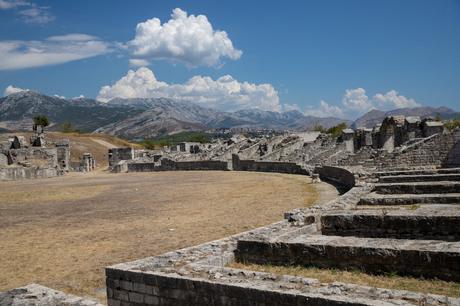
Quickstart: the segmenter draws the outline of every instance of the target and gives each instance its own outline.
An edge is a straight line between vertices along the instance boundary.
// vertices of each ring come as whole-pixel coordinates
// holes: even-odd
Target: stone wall
[[[159,171],[159,166],[152,162],[147,162],[145,163],[121,163],[117,164],[114,168],[114,172],[146,172]]]
[[[429,166],[436,167],[441,167],[446,165],[448,161],[448,157],[451,151],[456,145],[457,141],[453,133],[447,133],[445,134],[436,134],[429,137],[419,143],[416,143],[409,147],[405,148],[398,152],[394,152],[391,154],[384,154],[376,157],[374,162],[376,167],[381,169],[394,168],[392,169],[412,168],[425,167]]]
[[[8,150],[13,159],[14,163],[23,162],[30,162],[32,163],[36,161],[40,163],[40,166],[47,167],[58,167],[57,148],[39,148],[31,147],[33,148],[16,149]]]
[[[418,213],[405,210],[385,212],[378,210],[362,211],[364,210],[350,211],[336,211],[322,214],[320,218],[321,228],[322,235],[347,236],[378,238],[410,239],[456,241],[460,241],[460,228],[457,226],[460,222],[460,213],[446,214],[439,213],[435,208],[433,212]]]
[[[45,178],[54,177],[59,175],[62,173],[56,168],[49,168],[27,167],[18,166],[16,167],[12,167],[0,168],[0,180],[20,180],[24,179]]]
[[[110,166],[111,167],[115,165],[120,161],[125,160],[130,160],[134,159],[134,149],[130,147],[125,147],[123,148],[112,148],[108,150],[109,167]]]
[[[449,152],[447,159],[446,166],[449,167],[460,167],[460,129],[456,129],[453,133],[453,138],[454,136],[455,143]]]
[[[161,159],[161,170],[176,170],[180,171],[193,170],[219,170],[224,171],[228,170],[228,163],[223,161],[206,160],[200,161],[185,161],[177,162],[172,160],[166,159]]]
[[[341,306],[348,305],[369,305],[365,303],[359,303],[345,296],[341,298],[331,298],[325,294],[324,295],[304,293],[300,291],[284,292],[276,289],[259,287],[243,283],[238,284],[215,280],[194,279],[190,277],[178,275],[174,277],[170,275],[159,273],[133,273],[129,271],[123,271],[106,268],[108,305],[112,306],[119,305],[129,305],[133,306],[148,305],[176,306],[180,305],[187,306],[217,305],[224,306],[256,305],[265,306],[315,305]],[[286,277],[286,285],[290,279],[290,285],[311,282],[315,284],[316,280],[291,277]],[[244,274],[250,271],[219,269],[215,276],[240,273]],[[270,277],[269,273],[251,272],[256,278],[265,279]],[[333,292],[332,288],[326,288],[323,292]]]
[[[435,168],[440,167],[460,167],[460,130],[457,130],[452,133],[435,134],[412,143],[409,145],[398,148],[392,152],[388,152],[384,150],[378,150],[365,147],[362,148],[354,154],[346,156],[336,163],[341,166],[353,166],[360,165],[367,168],[388,169],[410,169],[431,167]]]
[[[397,271],[399,275],[410,275],[419,277],[436,278],[451,281],[460,281],[460,272],[458,246],[450,242],[436,241],[430,241],[430,245],[426,245],[426,241],[420,243],[416,240],[363,238],[327,236],[311,236],[305,235],[289,241],[279,241],[273,242],[248,239],[242,239],[238,241],[237,251],[235,251],[236,259],[240,262],[261,264],[313,266],[321,268],[360,269],[370,273],[389,273]]]
[[[162,159],[160,164],[149,162],[142,163],[136,162],[127,164],[127,172],[141,172],[164,171],[179,171],[202,170],[217,170],[224,171],[228,170],[228,163],[223,161],[203,160],[205,161],[184,161],[178,162],[168,159]]]
[[[247,171],[268,172],[272,172],[293,174],[297,174],[308,175],[308,172],[299,165],[295,163],[287,162],[258,161],[252,160],[240,160],[237,154],[232,154],[232,164],[233,170],[238,171]]]
[[[355,178],[353,173],[345,169],[340,167],[327,166],[315,167],[314,172],[319,174],[320,179],[326,181],[343,188],[347,190],[351,189],[355,184]]]

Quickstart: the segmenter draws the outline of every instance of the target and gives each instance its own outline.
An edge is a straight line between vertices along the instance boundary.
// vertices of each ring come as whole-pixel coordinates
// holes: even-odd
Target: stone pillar
[[[92,157],[90,153],[84,153],[82,157],[82,160],[81,165],[83,169],[83,171],[88,172],[92,170],[93,168],[93,166]]]
[[[347,152],[354,153],[355,147],[354,142],[354,138],[355,132],[351,129],[344,129],[342,133],[342,138],[345,144]]]

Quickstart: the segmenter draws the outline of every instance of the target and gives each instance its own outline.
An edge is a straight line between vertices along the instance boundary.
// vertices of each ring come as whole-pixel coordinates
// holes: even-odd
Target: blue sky
[[[163,96],[192,101],[201,105],[224,110],[233,110],[252,107],[278,111],[297,109],[307,114],[353,118],[372,108],[389,109],[404,106],[447,106],[460,111],[460,1],[253,1],[44,1],[0,0],[0,91],[10,86],[64,96],[70,98],[81,95],[107,100],[116,96],[129,97],[154,97]],[[164,23],[169,21],[173,29],[182,29],[182,35],[167,30]],[[204,15],[207,21],[193,19],[190,15]],[[145,32],[135,32],[139,23],[144,27]],[[159,24],[145,22],[154,18],[160,19]]]

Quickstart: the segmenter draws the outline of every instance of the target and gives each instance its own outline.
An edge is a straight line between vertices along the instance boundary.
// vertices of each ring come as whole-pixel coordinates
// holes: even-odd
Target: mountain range
[[[354,127],[371,127],[380,122],[388,115],[394,115],[419,116],[423,117],[440,115],[444,118],[460,117],[460,113],[445,107],[436,108],[424,107],[400,109],[387,112],[373,110],[352,122],[348,120],[331,117],[323,118],[305,115],[298,111],[277,112],[265,111],[257,109],[247,109],[234,112],[223,112],[202,107],[190,102],[178,101],[165,98],[159,98],[113,99],[106,103],[91,99],[82,98],[78,99],[65,99],[58,97],[45,95],[31,91],[23,91],[0,98],[0,130],[30,130],[32,125],[32,118],[37,115],[46,115],[51,122],[49,130],[59,130],[64,122],[71,122],[74,128],[86,132],[99,132],[133,139],[152,138],[163,135],[185,131],[207,130],[217,128],[262,128],[280,130],[308,130],[318,125],[328,128],[343,122]]]
[[[51,122],[49,130],[59,130],[63,122],[71,122],[75,129],[87,132],[100,132],[130,138],[152,138],[162,135],[184,131],[205,130],[217,128],[261,128],[283,130],[307,130],[319,125],[327,128],[342,122],[351,123],[347,120],[332,117],[322,118],[307,116],[297,111],[290,111],[281,113],[252,109],[242,110],[234,112],[223,112],[202,107],[190,102],[177,101],[165,98],[127,99],[116,98],[104,103],[91,99],[64,99],[52,96],[48,96],[32,91],[24,91],[0,98],[0,128],[11,130],[30,130],[32,123],[32,118],[37,115],[46,115]]]

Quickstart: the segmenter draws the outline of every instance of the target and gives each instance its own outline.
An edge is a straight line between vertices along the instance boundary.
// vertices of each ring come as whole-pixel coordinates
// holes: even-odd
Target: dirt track
[[[64,291],[97,298],[104,302],[104,266],[145,257],[223,237],[280,220],[284,211],[313,204],[321,193],[323,201],[336,195],[335,189],[326,184],[310,184],[307,177],[291,175],[238,172],[180,172],[113,174],[100,172],[87,174],[70,174],[64,177],[20,182],[0,182],[0,291],[35,282]]]

